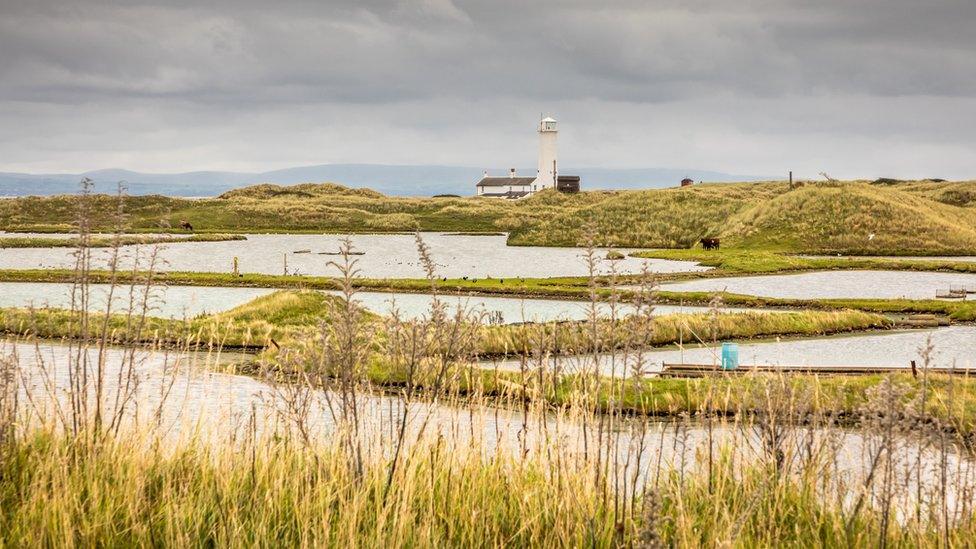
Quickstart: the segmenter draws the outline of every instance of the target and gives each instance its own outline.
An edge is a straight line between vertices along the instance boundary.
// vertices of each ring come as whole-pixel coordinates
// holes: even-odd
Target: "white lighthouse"
[[[558,176],[557,163],[557,121],[550,117],[544,117],[539,124],[539,145],[538,168],[534,191],[540,191],[549,188],[555,188]]]
[[[489,176],[486,170],[484,176],[476,185],[477,196],[510,199],[520,199],[550,188],[565,193],[576,193],[580,191],[580,176],[559,175],[557,163],[557,121],[549,116],[540,120],[538,128],[539,138],[539,150],[537,176],[533,177],[521,177],[516,174],[516,170],[512,168],[507,176]]]

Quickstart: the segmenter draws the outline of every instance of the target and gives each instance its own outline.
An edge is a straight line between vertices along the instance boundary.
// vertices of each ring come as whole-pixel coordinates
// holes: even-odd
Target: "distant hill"
[[[753,183],[746,185],[697,185],[692,187],[622,193],[578,208],[566,208],[554,215],[518,226],[511,233],[509,244],[567,246],[581,242],[588,226],[605,241],[627,247],[689,248],[705,237],[720,237],[724,247],[788,251],[792,252],[867,255],[963,255],[976,253],[976,210],[967,198],[974,188],[974,182],[904,182],[892,185],[858,181],[807,183],[793,190],[784,182]]]
[[[481,168],[456,166],[418,165],[327,164],[283,169],[260,173],[249,173],[206,171],[169,174],[150,174],[118,169],[108,169],[75,174],[46,174],[0,173],[0,196],[54,195],[77,192],[80,180],[86,176],[94,181],[96,192],[114,193],[120,181],[125,181],[129,195],[163,194],[168,196],[199,197],[216,196],[234,188],[261,183],[291,184],[309,182],[338,182],[351,187],[366,187],[390,196],[429,196],[440,194],[473,195],[474,185],[484,173]],[[749,181],[769,178],[690,169],[643,168],[638,169],[568,168],[564,173],[582,176],[584,189],[633,189],[669,187],[686,177],[697,180],[716,182]],[[498,169],[490,173],[503,174],[508,170]],[[534,173],[527,168],[520,173]]]

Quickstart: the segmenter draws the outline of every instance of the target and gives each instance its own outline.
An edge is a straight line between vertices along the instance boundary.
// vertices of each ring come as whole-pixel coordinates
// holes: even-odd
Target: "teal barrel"
[[[739,365],[738,344],[731,342],[724,342],[722,345],[721,369],[728,370],[736,369]]]

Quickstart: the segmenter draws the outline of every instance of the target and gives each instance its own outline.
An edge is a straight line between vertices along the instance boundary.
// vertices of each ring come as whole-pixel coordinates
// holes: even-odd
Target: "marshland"
[[[935,285],[964,284],[973,274],[954,260],[804,257],[830,248],[733,247],[712,253],[694,249],[661,249],[660,236],[634,236],[618,260],[615,236],[593,223],[574,242],[539,241],[563,249],[504,245],[547,228],[518,231],[455,213],[453,228],[404,221],[403,234],[253,235],[224,239],[240,227],[206,224],[186,211],[171,214],[213,231],[219,238],[169,237],[148,212],[164,199],[82,195],[18,201],[29,206],[0,215],[3,230],[58,230],[29,247],[0,251],[0,324],[3,334],[0,386],[0,539],[4,545],[334,545],[755,546],[964,545],[976,531],[973,517],[976,489],[976,382],[968,375],[975,338],[971,301],[934,299]],[[402,202],[436,220],[440,199],[404,201],[334,186],[264,187],[216,198],[238,207],[271,207],[295,193],[311,204],[323,192],[347,206],[369,204],[361,216],[397,214]],[[661,377],[664,363],[718,364],[722,342],[739,342],[742,365],[900,366],[889,374],[726,373],[696,378]],[[781,293],[771,276],[854,276],[865,292],[816,294],[834,281],[803,285],[810,294]],[[701,190],[717,210],[746,219],[743,193],[782,190],[773,183]],[[529,198],[576,215],[620,196],[583,193]],[[871,272],[880,272],[913,291],[872,294]],[[918,183],[897,191],[937,202],[934,184]],[[511,230],[506,236],[429,233],[491,228]],[[517,216],[521,204],[464,204]],[[278,230],[341,231],[347,225],[279,226]],[[673,208],[687,200],[664,191],[660,208]],[[917,242],[911,253],[946,254]],[[908,321],[922,313],[932,324],[921,327]],[[690,232],[665,243],[688,245]]]

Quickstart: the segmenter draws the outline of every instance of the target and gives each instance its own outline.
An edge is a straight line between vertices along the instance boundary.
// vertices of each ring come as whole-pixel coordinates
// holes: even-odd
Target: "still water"
[[[459,308],[488,322],[512,323],[587,319],[590,313],[591,303],[578,301],[462,295],[449,293],[439,296],[452,313]],[[225,311],[276,290],[262,288],[165,286],[154,286],[150,292],[148,315],[166,318],[188,318]],[[0,307],[70,308],[72,285],[67,283],[0,282]],[[354,299],[363,307],[377,314],[388,315],[395,309],[402,319],[418,319],[429,315],[433,297],[427,294],[357,292]],[[654,309],[654,315],[708,312],[708,307],[691,306],[657,305]],[[109,289],[109,285],[91,285],[91,310],[104,311]],[[130,301],[130,286],[118,286],[115,291],[112,310],[122,312],[127,309]],[[626,304],[617,304],[617,316],[632,314],[635,308]],[[612,313],[610,304],[598,303],[596,307],[599,316],[608,316]],[[136,311],[140,309],[142,287],[136,289]],[[733,308],[721,308],[721,312],[743,312],[751,309]],[[340,292],[326,292],[336,296]]]
[[[788,339],[758,342],[740,342],[739,347],[739,360],[741,365],[790,366],[910,367],[911,360],[923,365],[922,350],[931,343],[930,366],[943,367],[976,368],[976,326],[951,326],[937,329],[913,330],[851,336],[838,336],[810,339]],[[544,365],[548,368],[556,368],[564,372],[591,370],[595,364],[605,375],[627,376],[637,372],[645,374],[661,371],[663,363],[718,364],[720,360],[721,346],[693,344],[626,355],[606,353],[592,357],[549,357]],[[485,361],[485,366],[514,371],[521,368],[520,360]]]
[[[199,315],[222,312],[274,291],[270,289],[225,287],[219,288],[179,286],[153,286],[145,303],[148,307],[147,315],[166,318],[191,318]],[[34,283],[2,282],[0,286],[0,307],[71,308],[72,283]],[[141,312],[144,288],[119,285],[113,291],[112,311],[123,312],[129,309],[129,304],[133,302],[136,313]],[[90,288],[90,311],[105,311],[111,285],[94,283]]]
[[[955,287],[976,288],[976,274],[932,272],[892,271],[828,271],[783,275],[754,276],[702,279],[661,285],[661,290],[678,291],[718,291],[766,297],[806,299],[831,298],[881,298],[934,299],[937,292],[943,292]]]
[[[160,244],[158,271],[232,272],[235,256],[241,272],[270,274],[337,275],[337,269],[329,263],[340,258],[329,254],[339,251],[341,235],[247,235],[247,240]],[[457,236],[435,233],[423,233],[423,238],[436,265],[436,276],[486,278],[585,276],[588,272],[581,248],[520,247],[506,246],[506,236]],[[364,254],[355,257],[358,276],[373,278],[418,278],[426,275],[418,257],[417,246],[414,235],[352,235],[354,249]],[[0,249],[0,269],[66,268],[73,265],[72,249],[68,248],[24,248],[20,249]],[[615,267],[620,273],[640,273],[645,262],[651,271],[662,273],[700,271],[709,269],[693,262],[650,259],[627,258],[612,262],[604,259],[607,250],[598,250],[598,271],[604,273]],[[131,246],[126,248],[132,254],[135,247],[141,250],[140,264],[145,267],[149,246]],[[98,265],[104,265],[109,250],[96,250],[93,254]]]

